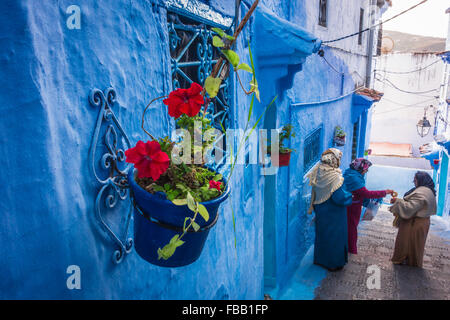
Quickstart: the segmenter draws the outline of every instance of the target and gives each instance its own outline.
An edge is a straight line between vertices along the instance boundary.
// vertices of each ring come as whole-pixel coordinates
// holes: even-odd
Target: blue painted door
[[[442,217],[444,211],[446,195],[447,195],[447,186],[448,168],[449,160],[448,156],[444,151],[443,153],[442,160],[439,178],[438,203],[438,209],[437,214]]]

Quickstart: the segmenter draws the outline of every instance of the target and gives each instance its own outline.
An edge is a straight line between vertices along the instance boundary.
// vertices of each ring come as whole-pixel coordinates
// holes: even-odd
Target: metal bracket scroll
[[[90,159],[92,171],[96,179],[101,185],[95,201],[95,216],[102,227],[118,248],[113,254],[113,260],[116,264],[120,263],[127,254],[130,253],[133,245],[133,239],[128,237],[128,231],[132,214],[132,204],[130,200],[130,192],[127,178],[127,174],[131,166],[125,163],[125,154],[124,149],[128,149],[131,145],[127,136],[111,108],[114,104],[116,100],[116,91],[112,88],[108,88],[103,91],[96,89],[92,89],[89,95],[89,101],[92,106],[99,109],[98,116],[95,129],[90,152]],[[105,211],[111,210],[116,207],[119,201],[125,203],[128,212],[122,227],[121,235],[117,235],[103,217]],[[98,149],[102,149],[103,154],[96,158],[96,153],[101,153]]]

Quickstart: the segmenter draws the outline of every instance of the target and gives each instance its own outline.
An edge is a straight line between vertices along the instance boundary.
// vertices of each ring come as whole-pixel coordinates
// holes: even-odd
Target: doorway
[[[449,158],[446,152],[442,152],[442,160],[440,170],[439,179],[438,200],[438,207],[437,214],[438,216],[442,216],[444,211],[445,206],[445,202],[447,190],[448,167],[449,162]]]

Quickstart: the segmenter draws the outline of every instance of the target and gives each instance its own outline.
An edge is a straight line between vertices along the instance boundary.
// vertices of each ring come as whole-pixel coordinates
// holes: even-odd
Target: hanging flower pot
[[[134,164],[134,170],[129,172],[128,179],[135,205],[134,216],[135,247],[138,254],[147,261],[158,266],[175,267],[187,265],[197,260],[201,253],[209,231],[217,222],[219,205],[229,197],[230,189],[226,181],[231,181],[238,155],[232,161],[226,178],[206,167],[216,140],[222,138],[226,132],[217,133],[217,124],[212,119],[208,111],[219,91],[222,83],[232,67],[238,77],[238,69],[253,74],[249,91],[245,90],[241,81],[239,83],[247,95],[253,95],[249,108],[248,121],[252,118],[254,98],[259,99],[259,93],[253,64],[239,63],[240,59],[237,53],[230,49],[239,33],[256,7],[258,1],[254,2],[232,37],[219,28],[214,28],[213,46],[219,49],[223,56],[218,59],[210,75],[205,79],[203,87],[195,82],[191,82],[189,88],[179,88],[162,97],[154,98],[144,110],[141,121],[142,130],[153,140],[145,142],[138,141],[136,146],[125,151],[126,161]],[[144,128],[145,114],[151,104],[160,99],[164,99],[163,104],[167,106],[168,115],[174,119],[177,127],[182,133],[173,141],[168,137],[157,139]],[[246,141],[250,136],[246,132],[239,145]],[[265,108],[264,113],[270,106],[273,102]],[[211,137],[211,131],[215,132]]]
[[[337,126],[335,129],[334,138],[334,142],[335,146],[345,146],[346,142],[346,134],[340,126]]]
[[[342,137],[335,137],[334,141],[336,146],[345,146],[346,142],[346,137],[344,136]]]
[[[201,203],[206,209],[209,214],[208,222],[201,218],[195,220],[198,225],[198,231],[193,228],[189,228],[182,238],[183,245],[176,249],[173,254],[169,259],[162,259],[158,251],[166,245],[169,239],[179,239],[179,235],[183,233],[186,226],[185,220],[193,217],[193,212],[189,209],[187,205],[178,206],[168,200],[165,194],[159,192],[154,194],[149,193],[136,183],[137,169],[129,172],[128,179],[135,200],[134,217],[134,239],[135,249],[141,258],[155,265],[166,267],[180,267],[193,263],[199,258],[210,230],[216,223],[218,219],[218,210],[221,204],[228,198],[230,190],[229,187],[217,198]]]

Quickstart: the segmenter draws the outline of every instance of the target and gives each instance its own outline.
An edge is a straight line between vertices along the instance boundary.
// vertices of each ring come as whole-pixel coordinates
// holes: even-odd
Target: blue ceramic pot
[[[225,201],[228,197],[230,190],[229,185],[220,197],[202,203],[208,211],[210,217],[208,221],[204,221],[200,215],[197,216],[196,221],[201,227],[196,233],[192,229],[183,236],[184,244],[176,249],[174,255],[167,260],[162,259],[158,260],[157,250],[167,244],[172,237],[177,234],[181,235],[185,217],[193,217],[194,213],[186,206],[177,206],[167,199],[163,193],[152,194],[143,189],[135,182],[137,170],[129,170],[128,179],[133,195],[135,201],[134,218],[134,245],[137,253],[145,260],[155,265],[167,267],[177,267],[187,265],[197,260],[201,253],[210,229],[216,224],[218,217],[218,210],[221,203]]]

